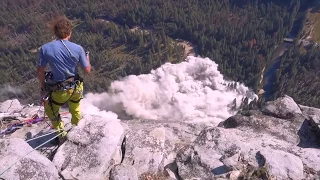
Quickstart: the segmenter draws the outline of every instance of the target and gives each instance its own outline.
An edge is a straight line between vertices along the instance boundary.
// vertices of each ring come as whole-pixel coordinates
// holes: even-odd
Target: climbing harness
[[[46,89],[45,89],[48,93],[47,92],[47,97],[43,98],[43,101],[48,101],[48,103],[54,116],[55,116],[55,120],[61,120],[60,114],[57,112],[53,110],[53,104],[60,106],[64,105],[65,104],[69,101],[73,103],[79,103],[83,97],[80,97],[80,99],[75,101],[71,99],[80,83],[83,82],[83,78],[81,78],[77,73],[77,75],[70,77],[67,80],[60,82],[52,84],[50,83],[46,83],[49,81],[45,80],[45,85]],[[68,90],[72,90],[72,92],[70,96],[67,101],[61,103],[56,101],[52,98],[52,93],[56,91],[70,91]]]
[[[83,97],[80,97],[80,99],[75,101],[71,99],[75,92],[78,85],[82,82],[83,82],[83,78],[80,77],[78,73],[76,73],[76,75],[68,77],[66,80],[59,82],[55,83],[51,83],[49,82],[53,79],[53,75],[50,71],[45,73],[45,91],[48,92],[46,97],[43,99],[44,101],[48,100],[48,103],[55,118],[55,120],[60,121],[61,119],[60,115],[59,113],[54,111],[53,108],[53,104],[55,104],[59,106],[61,106],[65,104],[69,101],[73,103],[79,103]],[[73,89],[71,94],[68,100],[62,103],[56,102],[52,97],[52,93],[55,91],[66,91],[70,90]],[[79,62],[79,61],[63,41],[64,40],[60,40],[60,41],[68,51],[70,55],[72,60],[75,62]]]

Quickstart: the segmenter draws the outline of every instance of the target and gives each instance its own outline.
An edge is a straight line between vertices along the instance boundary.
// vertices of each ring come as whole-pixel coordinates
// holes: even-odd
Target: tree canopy
[[[175,39],[187,40],[196,46],[196,53],[203,57],[208,57],[219,64],[219,70],[224,74],[226,78],[241,82],[257,91],[262,88],[261,77],[264,68],[268,65],[273,63],[272,54],[274,50],[290,32],[296,19],[299,9],[308,7],[310,1],[290,0],[277,1],[273,0],[134,0],[51,0],[50,2],[42,0],[13,0],[0,2],[0,31],[2,35],[0,43],[0,68],[1,84],[10,84],[21,87],[25,90],[17,97],[31,101],[36,98],[35,73],[38,60],[38,49],[42,44],[53,40],[53,35],[49,30],[49,23],[56,15],[64,15],[73,21],[74,29],[72,41],[80,44],[89,51],[94,69],[92,77],[86,83],[86,90],[99,92],[106,91],[110,82],[121,76],[136,74],[147,73],[166,62],[179,63],[185,58],[184,49]],[[306,64],[300,63],[293,63],[297,65],[287,65],[291,63],[291,59],[300,59],[295,61],[303,61],[299,58],[303,56],[305,60],[310,60],[313,55],[292,55],[299,54],[298,50],[293,50],[283,57],[282,63],[286,64],[286,69],[278,73],[282,77],[286,74],[296,72],[295,68],[304,68],[309,70]],[[274,96],[278,95],[280,91],[285,84],[281,85],[281,78],[274,85]],[[303,99],[310,97],[302,92],[295,94]],[[318,50],[310,50],[317,58]]]

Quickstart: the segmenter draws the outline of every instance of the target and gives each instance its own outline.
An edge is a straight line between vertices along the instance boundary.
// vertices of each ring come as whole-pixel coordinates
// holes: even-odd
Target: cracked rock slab
[[[1,102],[0,109],[0,113],[13,113],[22,109],[23,107],[17,99],[12,99],[14,100],[8,100],[2,103]]]
[[[20,158],[23,157],[7,171],[0,177],[7,180],[30,180],[37,179],[56,180],[59,178],[58,171],[52,162],[38,152],[33,150],[25,141],[19,138],[9,138],[11,139],[0,140],[0,173],[1,173],[14,163]],[[26,156],[24,155],[29,154]]]
[[[121,161],[121,145],[124,133],[124,129],[118,120],[116,115],[110,114],[110,117],[91,116],[87,116],[79,122],[81,123],[69,132],[67,137],[68,139],[58,150],[54,157],[53,161],[54,163],[65,179],[76,179],[80,180],[91,179],[100,180],[109,178],[109,174],[110,170],[115,164],[119,164]]]
[[[120,164],[121,165],[116,165],[111,169],[110,174],[110,180],[138,180],[138,177],[136,169],[133,166]]]
[[[128,131],[126,136],[125,151],[124,159],[122,163],[125,164],[134,166],[139,176],[145,173],[154,173],[163,172],[166,166],[174,162],[178,149],[183,146],[192,142],[196,138],[197,134],[201,129],[192,125],[188,124],[172,122],[147,120],[143,121],[136,120],[128,123]]]
[[[265,159],[266,160],[265,165],[267,168],[270,174],[280,180],[292,179],[293,180],[300,180],[304,178],[304,174],[303,169],[304,169],[303,164],[300,158],[290,153],[279,150],[267,149],[263,149],[260,153]]]

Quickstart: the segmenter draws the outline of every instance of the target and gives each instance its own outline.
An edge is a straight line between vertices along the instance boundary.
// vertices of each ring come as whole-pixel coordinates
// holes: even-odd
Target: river
[[[283,42],[275,48],[272,55],[271,59],[272,65],[270,66],[267,65],[264,69],[263,67],[260,83],[263,87],[261,91],[258,93],[262,94],[267,101],[272,94],[271,89],[273,85],[272,85],[275,80],[276,76],[276,72],[280,65],[280,60],[282,56],[287,50],[293,46],[293,43]],[[295,23],[292,28],[287,38],[290,38],[295,39],[297,36],[299,30],[297,30],[299,21],[295,21]]]
[[[273,64],[265,71],[265,70],[267,67],[264,68],[262,72],[262,80],[259,82],[263,84],[263,89],[264,95],[263,93],[264,98],[268,99],[270,96],[272,92],[271,91],[272,85],[275,80],[276,76],[276,72],[280,65],[280,59],[283,54],[289,49],[292,44],[284,42],[281,44],[276,48],[275,49],[272,56],[272,60]]]

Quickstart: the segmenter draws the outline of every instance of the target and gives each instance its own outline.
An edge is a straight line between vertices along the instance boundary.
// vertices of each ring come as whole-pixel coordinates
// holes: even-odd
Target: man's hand
[[[86,56],[89,66],[85,67],[84,70],[85,73],[88,74],[91,72],[91,68],[92,68],[90,61],[89,53],[87,50],[86,55]]]
[[[43,88],[41,88],[40,92],[41,90],[40,94],[41,98],[41,102],[45,100],[47,100],[47,99],[49,95],[49,93]]]

